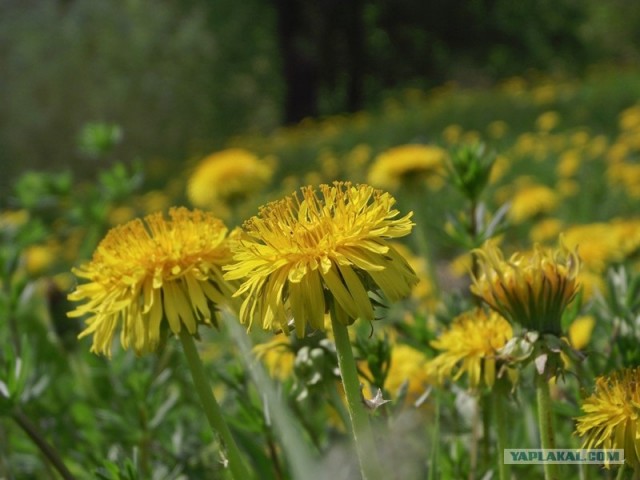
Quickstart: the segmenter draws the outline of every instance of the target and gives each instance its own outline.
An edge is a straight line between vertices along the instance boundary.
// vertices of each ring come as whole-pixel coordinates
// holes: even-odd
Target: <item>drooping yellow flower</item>
[[[607,377],[597,377],[594,393],[584,400],[581,407],[584,414],[577,418],[576,434],[584,438],[582,449],[624,449],[625,462],[638,471],[640,467],[640,369],[636,367],[617,372]]]
[[[561,336],[561,317],[564,310],[577,293],[579,285],[576,279],[580,262],[576,250],[570,251],[561,240],[559,249],[552,252],[536,245],[533,252],[526,254],[516,253],[506,261],[499,248],[488,242],[483,249],[476,249],[480,272],[478,276],[472,278],[471,291],[496,311],[512,322],[517,323],[529,330]]]
[[[350,322],[358,318],[371,321],[375,318],[369,291],[377,290],[392,301],[408,296],[417,278],[408,263],[386,240],[410,234],[413,224],[410,220],[412,214],[396,219],[400,211],[393,209],[395,200],[391,195],[368,186],[337,182],[332,185],[320,185],[319,191],[312,187],[302,187],[300,197],[297,193],[263,207],[258,215],[245,222],[244,229],[247,235],[234,244],[234,263],[225,267],[227,279],[244,281],[235,296],[247,294],[240,311],[241,322],[250,326],[257,321],[264,329],[289,330],[289,320],[292,316],[297,334],[303,336],[306,322],[314,329],[325,330],[324,314],[332,304]]]
[[[161,213],[152,214],[111,229],[98,246],[91,261],[73,270],[76,276],[88,280],[68,296],[72,302],[85,302],[69,313],[70,318],[89,315],[86,321],[87,326],[78,338],[93,334],[92,352],[110,356],[112,339],[117,329],[121,327],[120,337],[123,348],[133,348],[136,354],[147,353],[156,349],[160,341],[162,320],[166,318],[171,331],[177,334],[184,326],[190,334],[195,334],[199,323],[210,324],[215,323],[215,305],[224,304],[234,291],[222,277],[221,267],[230,260],[231,254],[227,244],[227,229],[222,222],[211,215],[197,210],[191,212],[185,208],[172,208],[169,212],[170,220],[166,220]]]
[[[427,369],[441,384],[447,377],[457,381],[465,372],[469,375],[469,384],[472,389],[478,388],[482,384],[490,388],[495,384],[496,373],[496,356],[498,352],[513,336],[513,331],[509,322],[495,312],[486,313],[482,308],[464,313],[456,318],[448,329],[430,344],[442,352],[428,363]]]
[[[408,182],[414,183],[426,181],[431,187],[436,188],[442,185],[447,155],[445,150],[435,146],[414,144],[400,146],[389,149],[377,156],[369,171],[368,180],[370,184],[384,188],[394,189]]]
[[[187,193],[190,202],[195,206],[201,208],[215,208],[220,203],[226,203],[254,193],[264,187],[271,179],[273,172],[272,166],[249,151],[238,148],[233,148],[215,153],[203,159],[196,167],[188,182]]]

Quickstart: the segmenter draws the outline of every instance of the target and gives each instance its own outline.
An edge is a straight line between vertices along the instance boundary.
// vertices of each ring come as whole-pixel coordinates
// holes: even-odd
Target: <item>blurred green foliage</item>
[[[4,168],[0,186],[6,187],[24,168],[71,168],[85,177],[97,168],[93,153],[76,144],[77,137],[88,134],[85,125],[97,122],[111,124],[126,133],[109,155],[102,155],[99,160],[164,159],[175,163],[218,149],[230,135],[251,131],[271,131],[282,122],[284,93],[290,88],[284,75],[282,38],[278,38],[278,20],[289,3],[254,0],[239,3],[232,0],[166,0],[159,2],[128,0],[98,2],[39,0],[21,1],[11,0],[0,4],[0,69],[4,94],[0,111],[0,161]],[[334,3],[294,2],[300,12],[298,32],[289,38],[303,63],[308,63],[315,81],[300,88],[317,89],[317,112],[322,115],[378,104],[388,90],[410,86],[429,87],[451,78],[472,86],[528,69],[577,71],[598,60],[632,62],[639,58],[636,26],[640,17],[640,7],[634,2],[619,0],[608,2],[566,0],[513,2],[506,0],[486,0],[421,2],[406,0],[400,2],[363,0],[346,10]],[[359,34],[357,49],[352,45]]]

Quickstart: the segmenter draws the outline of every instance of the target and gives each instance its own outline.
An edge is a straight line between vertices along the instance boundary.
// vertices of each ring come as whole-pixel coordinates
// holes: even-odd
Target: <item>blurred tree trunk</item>
[[[353,112],[363,109],[363,95],[365,60],[363,6],[364,0],[349,0],[344,3],[347,10],[346,29],[348,71],[349,79],[347,95],[347,107],[348,111]]]
[[[284,124],[294,124],[309,116],[317,115],[317,104],[319,77],[317,60],[311,51],[305,51],[305,46],[313,43],[313,39],[309,38],[310,33],[307,28],[306,16],[304,10],[305,2],[298,0],[274,0],[277,13],[277,32],[282,64],[285,87]]]
[[[340,104],[331,106],[334,111],[321,113],[336,113],[340,111],[357,111],[363,107],[363,88],[365,68],[365,54],[363,10],[364,0],[324,0],[317,2],[306,0],[274,0],[277,16],[278,41],[281,57],[285,89],[284,122],[288,124],[295,123],[306,117],[318,115],[318,98],[320,90],[342,89]]]

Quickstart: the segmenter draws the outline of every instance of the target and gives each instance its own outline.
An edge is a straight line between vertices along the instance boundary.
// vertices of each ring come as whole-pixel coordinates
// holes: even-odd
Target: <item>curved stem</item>
[[[352,427],[352,431],[360,465],[361,472],[363,479],[370,480],[377,478],[383,478],[383,472],[375,446],[373,431],[370,424],[368,414],[364,406],[355,362],[348,333],[347,326],[338,319],[335,307],[331,306],[331,314],[332,330],[334,335],[339,367],[345,392]]]
[[[58,453],[52,445],[48,443],[36,425],[31,422],[23,413],[17,411],[11,415],[14,420],[37,446],[64,480],[75,480],[74,476],[68,469],[61,458]]]
[[[213,394],[212,389],[208,380],[201,360],[199,356],[192,336],[187,332],[185,328],[182,328],[179,335],[187,360],[196,391],[200,399],[206,416],[211,427],[214,432],[219,434],[225,446],[229,464],[229,468],[235,480],[246,480],[252,477],[243,460],[239,449],[223,417],[222,412]]]
[[[538,419],[541,444],[541,449],[555,449],[555,443],[551,405],[551,400],[548,380],[546,379],[545,375],[541,375],[536,372],[536,391],[538,410]],[[558,480],[559,478],[556,464],[544,463],[545,480]]]

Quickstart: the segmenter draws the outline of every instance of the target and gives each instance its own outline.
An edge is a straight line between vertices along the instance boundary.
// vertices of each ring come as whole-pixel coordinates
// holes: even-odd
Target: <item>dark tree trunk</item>
[[[346,6],[348,19],[347,20],[346,36],[348,53],[348,70],[349,80],[347,94],[347,106],[348,111],[353,112],[363,109],[363,93],[365,61],[364,31],[363,18],[363,0],[348,0]]]
[[[296,123],[306,117],[317,115],[318,76],[318,66],[312,52],[304,51],[305,41],[309,39],[309,33],[304,31],[306,25],[304,7],[304,2],[297,0],[274,0],[277,13],[278,40],[280,49],[285,87],[284,112],[284,124],[291,124]]]

